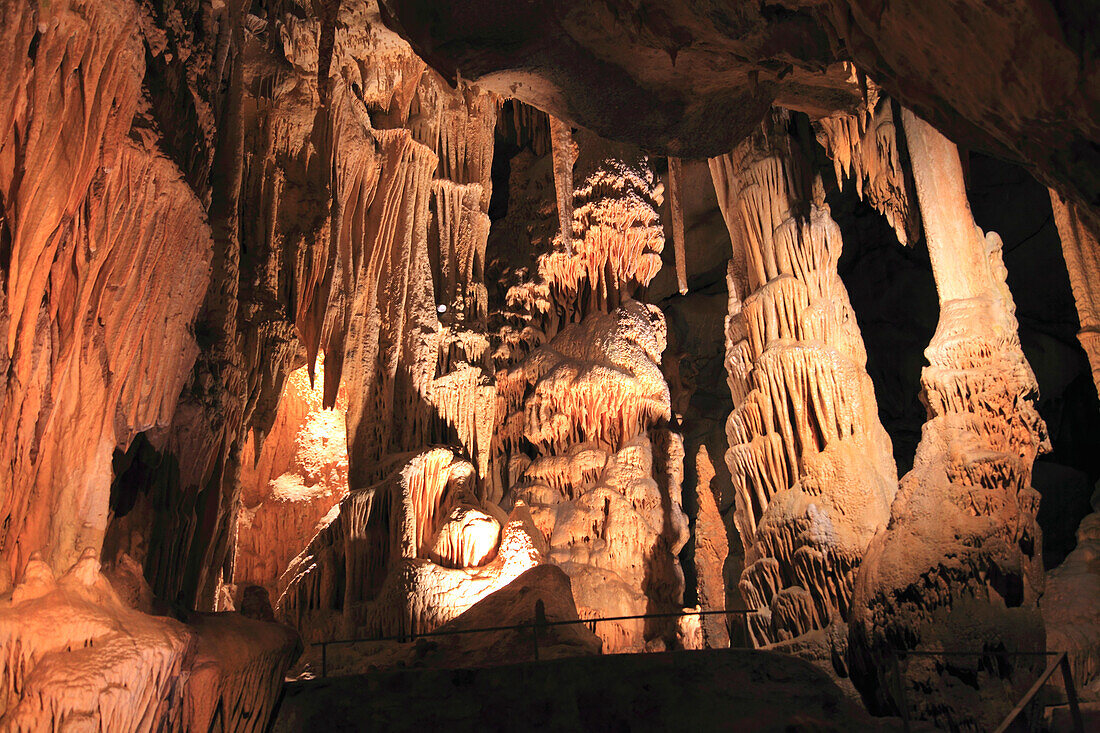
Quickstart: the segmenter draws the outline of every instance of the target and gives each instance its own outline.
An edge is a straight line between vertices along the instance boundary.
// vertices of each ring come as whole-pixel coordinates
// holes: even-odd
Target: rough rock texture
[[[896,484],[889,439],[879,422],[873,387],[864,369],[866,354],[845,290],[835,269],[841,246],[840,232],[822,199],[820,181],[812,190],[803,147],[788,128],[794,123],[785,113],[775,113],[756,134],[728,156],[712,159],[710,166],[734,247],[729,274],[729,312],[726,329],[726,363],[735,406],[725,427],[730,447],[726,457],[736,492],[735,521],[747,551],[739,588],[753,614],[748,618],[750,637],[756,646],[787,640],[847,619],[852,611],[852,586],[863,554],[875,533],[885,525]]]
[[[956,148],[926,123],[907,111],[903,119],[928,246],[940,299],[940,322],[926,353],[929,363],[921,375],[929,415],[912,469],[901,481],[888,529],[878,535],[867,552],[856,585],[850,636],[853,678],[875,709],[897,709],[900,703],[887,678],[894,650],[1043,650],[1045,637],[1036,605],[1043,586],[1041,540],[1035,518],[1039,495],[1029,485],[1034,456],[1048,446],[1043,422],[1034,407],[1036,380],[1020,349],[1012,298],[1007,288],[998,237],[976,228],[967,202]],[[1012,672],[1034,666],[1034,660],[1006,659],[996,668],[985,668],[976,657],[945,662],[934,657],[909,657],[900,662],[907,703],[918,716],[969,729],[997,725],[1007,707],[1031,684],[1027,675]]]
[[[95,551],[88,549],[67,574],[56,580],[48,564],[35,554],[11,594],[0,601],[0,726],[7,730],[67,730],[75,728],[146,731],[163,730],[266,730],[281,691],[283,675],[300,650],[296,634],[287,628],[230,614],[198,614],[187,623],[148,615],[125,605],[101,571]]]
[[[1095,216],[1100,204],[1098,107],[1100,103],[1100,71],[1094,62],[1093,4],[1048,0],[785,0],[776,3],[666,2],[644,0],[626,5],[610,0],[516,3],[503,12],[490,0],[438,7],[430,0],[385,0],[386,19],[443,76],[472,79],[612,138],[628,139],[674,155],[697,156],[723,154],[753,129],[773,102],[818,117],[856,109],[861,87],[851,61],[892,95],[962,143],[1020,161]]]
[[[115,446],[126,446],[135,433],[169,423],[184,379],[198,351],[190,329],[209,277],[211,241],[205,210],[172,161],[163,154],[141,85],[145,62],[137,8],[129,3],[65,2],[42,7],[11,0],[0,5],[0,53],[8,63],[0,89],[0,240],[3,250],[0,363],[4,408],[0,422],[0,527],[0,592],[9,587],[16,573],[37,550],[56,571],[69,567],[85,546],[99,547],[106,527],[111,455]]]
[[[323,528],[287,569],[286,588],[278,603],[279,614],[311,640],[339,638],[367,638],[433,631],[542,561],[544,544],[524,507],[518,505],[509,516],[490,501],[478,497],[475,469],[450,449],[438,448],[391,459],[391,473],[377,485],[353,490],[325,519]]]
[[[241,506],[237,514],[234,574],[232,581],[239,591],[249,585],[262,585],[273,599],[283,591],[277,582],[289,564],[313,538],[326,514],[347,495],[348,460],[345,423],[346,395],[340,392],[334,409],[323,408],[322,378],[311,388],[306,368],[302,367],[292,373],[287,381],[271,431],[265,440],[259,456],[254,456],[254,446],[248,443],[243,453],[241,477]]]

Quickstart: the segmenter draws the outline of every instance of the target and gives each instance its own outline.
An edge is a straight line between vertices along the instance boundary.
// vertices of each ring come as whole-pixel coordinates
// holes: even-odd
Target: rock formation
[[[126,606],[101,571],[96,551],[89,548],[66,574],[56,579],[48,564],[37,555],[31,556],[10,598],[0,604],[0,726],[12,730],[71,729],[75,727],[120,730],[265,730],[275,709],[285,671],[300,649],[296,634],[284,627],[231,614],[196,614],[183,624],[175,619],[151,616]]]
[[[545,546],[524,507],[518,505],[510,515],[478,495],[475,468],[448,448],[438,448],[391,459],[389,475],[376,485],[353,490],[325,519],[323,528],[287,570],[286,589],[278,601],[279,613],[311,639],[339,638],[368,638],[429,632],[460,615],[480,599],[497,590],[542,561]]]
[[[345,423],[346,395],[339,392],[335,409],[323,409],[323,373],[315,387],[310,386],[306,366],[292,372],[287,381],[271,431],[265,440],[259,456],[254,456],[254,446],[248,443],[243,453],[241,479],[241,506],[237,514],[234,572],[232,580],[238,595],[249,585],[263,586],[271,598],[277,598],[282,591],[277,582],[289,564],[310,542],[318,530],[319,523],[348,493],[347,482],[348,460]]]
[[[855,588],[851,634],[853,677],[878,706],[898,709],[905,704],[918,715],[947,725],[975,728],[997,725],[1004,714],[1005,703],[1019,698],[1031,683],[1025,674],[1012,672],[1036,666],[1035,659],[1004,656],[992,667],[978,656],[944,659],[933,652],[952,650],[983,652],[1043,650],[1045,636],[1036,603],[1044,585],[1040,535],[1035,519],[1039,496],[1030,485],[1032,463],[1038,452],[1049,448],[1043,423],[1034,406],[1037,383],[1019,345],[1012,297],[1006,286],[1000,239],[995,233],[983,234],[973,222],[963,185],[961,165],[954,145],[910,112],[902,117],[926,236],[940,300],[940,322],[926,354],[929,364],[922,372],[923,399],[930,412],[912,469],[901,481],[887,530],[878,535],[868,550]],[[903,679],[890,686],[892,665],[897,664]],[[897,657],[910,649],[933,655]]]
[[[861,559],[875,532],[885,525],[896,484],[889,439],[879,423],[873,389],[864,369],[866,354],[836,264],[842,245],[839,231],[810,176],[802,146],[790,130],[791,118],[778,112],[732,154],[711,160],[711,169],[734,247],[729,276],[730,309],[727,321],[726,362],[735,408],[725,427],[730,447],[726,457],[736,490],[735,522],[747,552],[740,591],[754,613],[749,618],[750,637],[757,646],[788,640],[848,619],[852,609],[852,587]]]
[[[1096,693],[1095,514],[1081,521],[1100,463],[1091,450],[1100,421],[1081,401],[1086,353],[1100,390],[1100,178],[1097,173],[1100,108],[1090,8],[1061,0],[841,0],[441,3],[431,0],[0,0],[0,728],[264,729],[297,642],[277,616],[310,640],[409,635],[540,616],[589,622],[548,634],[548,655],[751,645],[801,654],[855,683],[871,708],[970,729],[994,725],[1034,670],[1007,653],[1065,647],[1086,689]],[[977,231],[967,205],[971,147],[1021,163],[1050,190],[1051,222],[1013,238],[1025,250],[1059,231],[1080,322],[1072,322],[1065,282],[1029,280],[996,236]],[[934,273],[941,313],[919,386],[928,414],[913,471],[897,482],[919,424],[891,444],[877,406],[916,402],[916,349],[898,357],[913,373],[879,376],[865,304],[921,267]],[[379,641],[340,660],[342,672],[373,664],[517,661],[530,639],[515,630],[443,643]],[[1028,323],[1027,303],[1056,302],[1043,339],[1019,333],[1010,283]],[[873,238],[912,266],[903,273],[850,266]],[[1062,470],[1047,464],[1040,517],[1031,464],[1047,447],[1046,418]],[[996,665],[913,655],[958,647],[999,654]],[[1041,522],[1058,549],[1044,599]],[[747,624],[698,612],[747,609]],[[1040,212],[1006,188],[1004,207]],[[316,672],[316,649],[296,671]]]

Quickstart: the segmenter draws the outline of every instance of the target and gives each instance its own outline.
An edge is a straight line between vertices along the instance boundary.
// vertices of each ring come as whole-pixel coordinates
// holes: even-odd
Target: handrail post
[[[322,658],[322,678],[327,677],[327,642],[322,642],[321,648]]]
[[[1083,719],[1081,713],[1067,653],[1063,652],[1061,656],[1060,663],[1067,699],[1069,709],[1073,726],[1074,733],[1084,733]]]

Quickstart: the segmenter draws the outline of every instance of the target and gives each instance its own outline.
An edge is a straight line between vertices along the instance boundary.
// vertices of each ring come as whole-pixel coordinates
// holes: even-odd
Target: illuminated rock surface
[[[14,729],[262,730],[297,644],[286,620],[309,642],[529,621],[539,600],[551,618],[662,615],[545,629],[545,657],[755,645],[808,658],[877,713],[897,712],[968,729],[994,726],[1028,684],[1029,665],[1006,658],[995,668],[907,658],[892,678],[893,651],[1067,649],[1087,700],[1098,695],[1094,486],[1099,478],[1100,91],[1091,3],[1051,0],[840,0],[443,3],[426,0],[0,0],[0,717]],[[334,651],[340,673],[397,665],[486,666],[525,661],[533,639],[511,630]],[[564,714],[607,724],[664,721],[630,674],[605,671]],[[818,684],[785,661],[768,662],[760,705],[793,706],[784,684]],[[668,656],[644,674],[669,680],[713,657]],[[720,698],[702,672],[688,672],[682,701]],[[540,695],[573,684],[524,665]],[[589,701],[606,699],[634,717],[602,717]],[[293,673],[317,673],[314,646]],[[384,704],[413,705],[415,686]],[[697,610],[747,610],[729,621]],[[678,724],[710,709],[694,702]]]
[[[187,623],[143,613],[125,605],[102,573],[94,550],[87,550],[69,572],[56,580],[45,561],[32,556],[10,599],[0,602],[0,680],[0,726],[13,730],[69,729],[81,726],[118,730],[206,730],[215,725],[222,729],[263,731],[274,711],[286,669],[300,651],[297,635],[287,628],[230,614],[193,614]]]

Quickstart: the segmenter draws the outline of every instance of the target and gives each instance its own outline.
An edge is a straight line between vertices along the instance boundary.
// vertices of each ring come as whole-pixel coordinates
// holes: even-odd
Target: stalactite
[[[1042,651],[1044,639],[1036,603],[1043,586],[1040,533],[1035,518],[1039,496],[1029,484],[1034,456],[1049,448],[1045,427],[1035,407],[1037,384],[1020,346],[1012,298],[1006,284],[999,236],[977,229],[969,210],[956,146],[907,110],[902,118],[940,304],[940,318],[921,379],[929,415],[911,472],[902,479],[888,529],[877,536],[864,559],[855,588],[850,636],[853,678],[881,709],[898,709],[897,682],[884,669],[896,649],[939,650],[945,647],[973,650]],[[953,685],[957,677],[934,656],[905,658],[900,665],[911,713],[973,731],[999,723],[1005,707],[1025,692],[1034,659],[1007,658],[991,669],[973,658],[949,663],[959,676],[978,680]],[[1003,690],[1003,698],[983,691]]]
[[[839,230],[823,201],[819,183],[811,190],[801,150],[788,130],[788,116],[775,112],[759,132],[730,155],[711,160],[712,177],[735,249],[729,272],[729,311],[726,322],[726,365],[735,406],[726,426],[730,447],[727,457],[736,496],[735,522],[747,552],[739,589],[756,614],[749,621],[750,637],[759,645],[788,640],[847,619],[854,569],[875,532],[884,525],[896,485],[889,439],[879,423],[873,389],[864,367],[866,355],[836,264],[842,244]]]
[[[678,289],[681,295],[686,295],[688,291],[686,258],[684,241],[685,237],[683,216],[682,169],[681,159],[672,157],[668,159],[668,170],[670,194],[670,208],[672,219],[672,228]]]
[[[903,245],[913,242],[920,233],[919,209],[901,161],[901,150],[895,118],[897,103],[872,86],[871,97],[857,114],[841,114],[817,120],[817,137],[834,163],[837,184],[841,185],[850,178],[856,186],[858,194],[882,213]]]
[[[573,206],[574,198],[573,172],[577,154],[569,124],[549,115],[550,137],[552,146],[554,181],[562,246],[566,255],[570,257],[574,254],[573,232],[574,210]]]

